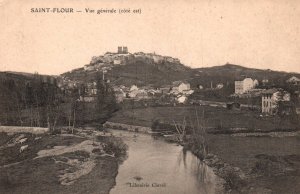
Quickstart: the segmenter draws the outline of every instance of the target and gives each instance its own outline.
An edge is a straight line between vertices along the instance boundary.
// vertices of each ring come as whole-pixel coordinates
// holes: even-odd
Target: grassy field
[[[173,119],[177,122],[182,123],[184,117],[186,118],[189,126],[189,121],[195,121],[197,117],[196,114],[197,113],[201,123],[204,126],[208,128],[216,128],[220,127],[225,129],[232,128],[239,128],[260,129],[266,131],[270,130],[283,129],[295,129],[299,128],[298,123],[293,123],[288,119],[281,119],[277,117],[259,117],[260,113],[258,112],[242,110],[228,110],[224,108],[205,106],[178,106],[174,107],[150,107],[138,109],[133,109],[121,110],[115,113],[110,120],[112,122],[116,122],[151,127],[153,121],[158,120],[161,122],[168,123],[173,125]]]
[[[100,156],[107,150],[104,145],[108,144],[110,140],[106,139],[105,144],[99,139],[91,140],[84,137],[69,135],[46,135],[18,134],[9,135],[5,133],[0,133],[0,193],[50,193],[109,193],[110,189],[115,185],[115,179],[118,170],[118,166],[120,161],[118,157],[104,156]],[[20,136],[27,138],[26,142],[22,144],[13,142]],[[28,148],[21,152],[19,150],[22,145],[28,145]],[[114,147],[110,146],[110,153]]]
[[[214,154],[218,155],[223,161],[233,166],[241,169],[246,174],[247,180],[247,185],[246,190],[253,189],[252,193],[261,193],[265,190],[270,190],[274,193],[299,193],[300,189],[300,184],[296,184],[300,182],[300,153],[299,149],[300,145],[300,137],[286,137],[282,138],[260,137],[233,137],[229,135],[209,135],[208,137],[209,151]]]

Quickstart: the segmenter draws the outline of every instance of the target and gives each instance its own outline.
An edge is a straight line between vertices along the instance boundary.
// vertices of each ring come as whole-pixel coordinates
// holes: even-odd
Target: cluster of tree
[[[107,81],[101,79],[103,78],[99,77],[97,79],[97,93],[96,108],[95,110],[97,114],[95,114],[99,117],[108,117],[119,108],[117,106],[115,94],[113,89],[109,84]]]
[[[17,121],[21,124],[22,124],[22,119],[20,118],[21,114],[22,105],[23,105],[22,101],[25,101],[25,95],[24,97],[25,92],[24,90],[25,86],[24,83],[10,79],[2,78],[0,81],[0,120],[1,118],[0,123],[9,124],[11,124]]]
[[[47,127],[52,131],[56,130],[57,126],[68,125],[70,129],[74,129],[76,126],[91,122],[103,121],[109,117],[111,113],[117,109],[114,91],[108,83],[98,79],[97,84],[97,92],[96,101],[92,103],[88,103],[80,100],[80,96],[85,96],[85,90],[83,85],[70,89],[66,92],[57,87],[56,82],[50,82],[44,79],[44,77],[37,74],[29,81],[10,79],[0,79],[0,124],[5,125],[12,125],[38,127]]]
[[[41,75],[35,74],[32,79],[28,81],[12,79],[0,79],[0,89],[1,93],[0,97],[1,105],[1,123],[7,125],[34,126],[39,127],[43,127],[47,126],[50,128],[55,126],[57,122],[58,115],[60,102],[60,91],[58,87],[53,83],[46,81]]]

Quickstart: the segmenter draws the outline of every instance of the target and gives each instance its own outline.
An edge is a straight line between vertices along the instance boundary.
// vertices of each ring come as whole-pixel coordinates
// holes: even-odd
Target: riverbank
[[[299,149],[300,145],[299,126],[295,121],[288,118],[270,117],[261,117],[260,113],[251,111],[241,110],[228,110],[224,108],[202,106],[198,107],[192,106],[181,106],[177,107],[151,107],[140,109],[117,111],[109,121],[117,123],[124,123],[128,125],[151,127],[155,121],[158,121],[166,126],[174,126],[174,121],[180,124],[185,117],[188,125],[198,120],[195,112],[197,109],[199,120],[206,130],[208,149],[208,156],[203,161],[209,166],[214,169],[216,175],[224,179],[224,186],[227,193],[300,193],[300,187],[294,182],[300,182],[300,156]],[[203,159],[202,154],[198,152],[198,148],[189,148],[198,158]],[[166,139],[173,135],[176,140],[174,129],[172,135],[167,135]]]
[[[173,106],[171,107],[150,107],[134,109],[127,109],[116,111],[108,121],[115,123],[119,123],[138,126],[151,127],[155,121],[173,126],[174,126],[173,120],[174,121],[181,123],[185,117],[187,120],[187,125],[190,125],[190,121],[196,121],[198,116],[201,121],[201,123],[208,133],[231,133],[237,130],[245,130],[245,132],[253,132],[257,131],[262,132],[280,131],[285,132],[298,131],[300,130],[298,121],[288,117],[282,118],[278,116],[261,116],[261,113],[257,111],[245,110],[230,110],[221,107],[201,106]]]
[[[300,155],[299,151],[300,141],[300,136],[292,137],[234,137],[230,135],[207,135],[208,140],[209,154],[203,161],[214,170],[217,175],[225,180],[225,190],[229,193],[298,193],[300,189],[299,185],[295,183],[300,181]],[[195,149],[191,151],[196,155],[201,158],[198,151]]]
[[[126,145],[119,139],[115,137],[103,136],[98,137],[100,134],[89,130],[76,130],[76,134],[55,134],[57,135],[43,134],[15,133],[14,134],[0,133],[0,193],[81,193],[109,193],[110,189],[114,186],[119,164],[123,161],[126,156]]]
[[[150,134],[132,132],[123,130],[113,130],[107,129],[116,136],[121,137],[129,147],[128,152],[129,158],[120,166],[118,175],[116,179],[116,186],[111,190],[110,194],[118,194],[123,193],[138,194],[145,193],[149,194],[158,193],[167,193],[178,194],[187,193],[191,194],[218,193],[223,193],[223,188],[213,170],[203,163],[194,155],[191,152],[183,150],[181,146],[165,142],[162,138],[153,138]]]

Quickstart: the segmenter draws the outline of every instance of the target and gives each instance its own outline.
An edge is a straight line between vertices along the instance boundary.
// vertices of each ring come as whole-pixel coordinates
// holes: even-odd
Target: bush
[[[116,156],[114,157],[119,157],[126,156],[127,151],[128,147],[122,140],[122,139],[115,137],[101,137],[102,142],[103,140],[104,145],[103,149],[106,153],[110,154],[114,154]]]
[[[205,159],[208,153],[209,152],[207,143],[204,135],[203,135],[196,133],[194,135],[187,139],[187,144],[185,144],[185,148],[186,148],[190,150],[201,160]]]
[[[161,123],[159,120],[155,120],[152,122],[151,129],[154,131],[163,131],[165,130],[172,131],[176,132],[176,130],[175,126],[170,124],[165,123]]]
[[[252,173],[254,173],[267,176],[272,176],[275,174],[285,173],[284,172],[287,166],[289,166],[288,162],[282,157],[280,156],[267,155],[263,154],[259,154],[254,157],[258,160],[255,163],[255,164],[252,169]]]
[[[226,182],[225,186],[226,190],[229,190],[230,189],[239,191],[244,185],[245,187],[245,181],[240,178],[239,175],[232,170],[228,170],[227,171],[226,170],[222,176],[222,177]]]

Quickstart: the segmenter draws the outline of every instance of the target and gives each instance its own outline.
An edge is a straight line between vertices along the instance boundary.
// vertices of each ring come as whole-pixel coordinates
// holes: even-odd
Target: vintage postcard
[[[221,194],[225,193],[236,194],[295,194],[300,192],[300,3],[295,0],[153,0],[87,0],[83,1],[69,0],[0,0],[0,194]]]

